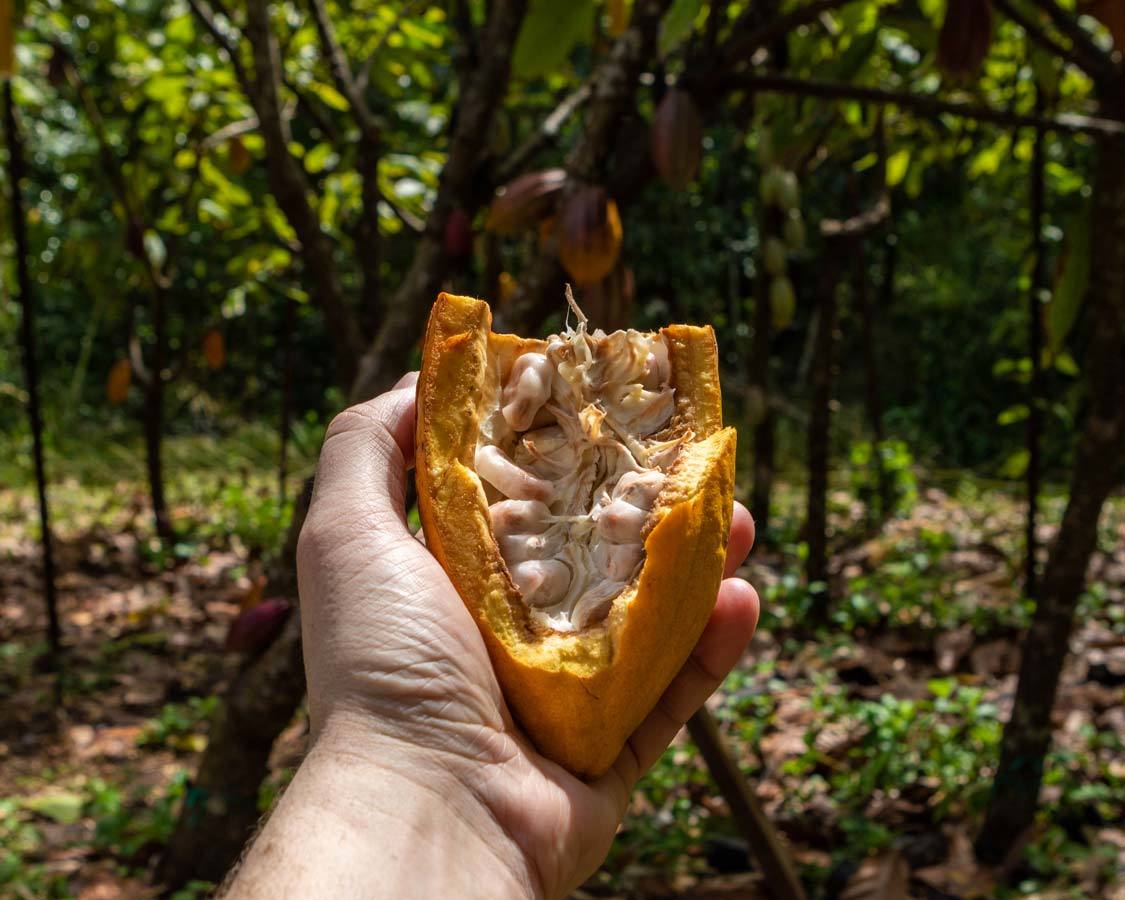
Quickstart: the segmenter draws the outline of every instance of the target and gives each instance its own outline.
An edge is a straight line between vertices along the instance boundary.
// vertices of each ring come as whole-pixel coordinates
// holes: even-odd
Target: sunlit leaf
[[[666,56],[682,43],[690,34],[702,7],[702,0],[674,0],[673,4],[664,16],[661,25],[659,40],[659,51],[661,56]]]
[[[519,76],[525,78],[539,77],[561,67],[577,44],[592,37],[596,11],[594,0],[533,0],[520,32],[513,55],[513,71]]]
[[[911,153],[907,147],[890,155],[887,160],[886,180],[888,187],[895,187],[903,181],[909,169]]]

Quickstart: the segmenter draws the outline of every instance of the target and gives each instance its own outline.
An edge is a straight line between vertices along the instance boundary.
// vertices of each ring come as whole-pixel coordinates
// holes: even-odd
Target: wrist
[[[252,842],[242,865],[223,896],[240,900],[285,896],[318,897],[364,896],[412,899],[438,896],[512,898],[540,897],[539,886],[524,854],[478,797],[432,755],[392,739],[363,740],[322,729],[258,838]]]

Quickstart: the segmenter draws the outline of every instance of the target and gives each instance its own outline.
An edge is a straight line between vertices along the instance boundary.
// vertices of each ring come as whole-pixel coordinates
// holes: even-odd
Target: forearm
[[[536,894],[521,853],[488,813],[463,787],[439,771],[422,769],[409,775],[402,765],[389,766],[333,750],[330,743],[316,743],[249,852],[225,895],[230,900],[289,897],[316,898],[408,898],[452,897],[525,898]]]

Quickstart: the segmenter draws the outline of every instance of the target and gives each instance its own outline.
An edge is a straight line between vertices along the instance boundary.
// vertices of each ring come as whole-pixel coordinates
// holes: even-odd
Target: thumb
[[[339,413],[328,426],[318,463],[310,516],[328,515],[332,525],[358,527],[382,532],[388,535],[408,534],[405,517],[406,473],[414,458],[415,388],[417,372],[406,374],[389,392]]]

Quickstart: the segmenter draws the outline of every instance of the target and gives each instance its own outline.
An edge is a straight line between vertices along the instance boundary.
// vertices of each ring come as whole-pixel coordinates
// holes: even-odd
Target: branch
[[[822,237],[826,239],[851,239],[861,237],[876,229],[888,219],[890,214],[890,202],[889,195],[884,191],[870,209],[844,220],[826,219],[821,221],[819,229]]]
[[[724,52],[724,57],[732,66],[744,61],[748,62],[753,52],[761,47],[767,46],[784,37],[800,26],[813,22],[824,13],[848,4],[854,0],[813,0],[813,1],[786,14],[773,18],[766,24],[753,30],[741,37],[733,38],[728,42]],[[751,3],[742,16],[749,16],[754,12],[755,4]]]
[[[337,87],[347,100],[353,114],[365,138],[373,144],[378,141],[379,129],[377,122],[355,82],[346,56],[336,37],[334,29],[323,0],[309,0],[323,52],[328,61]]]
[[[545,118],[539,128],[522,143],[497,169],[497,182],[505,183],[521,171],[528,161],[554,142],[562,126],[573,113],[586,103],[592,92],[591,84],[587,82],[570,94]]]
[[[187,0],[193,13],[216,43],[228,56],[240,84],[250,93],[249,87],[251,83],[239,57],[238,48],[218,26],[212,10],[201,0]]]
[[[255,115],[246,119],[232,122],[216,130],[201,141],[199,145],[199,150],[204,151],[221,144],[228,140],[254,131],[259,128],[259,120]]]
[[[746,74],[732,76],[724,81],[725,87],[829,99],[857,100],[878,104],[891,104],[929,116],[952,115],[1009,127],[1027,127],[1065,132],[1090,134],[1096,137],[1125,137],[1125,122],[1075,114],[1060,114],[1055,117],[1013,113],[985,106],[951,101],[928,95],[897,92],[877,88],[783,76]]]
[[[1095,80],[1108,80],[1117,76],[1116,68],[1110,56],[1101,49],[1089,34],[1070,13],[1058,6],[1055,0],[1034,0],[1034,4],[1049,17],[1057,29],[1072,42],[1075,52],[1086,60],[1086,64],[1082,66]]]
[[[1070,51],[1048,34],[1020,10],[1009,0],[992,0],[993,6],[1014,23],[1020,27],[1030,38],[1054,55],[1081,67]]]

